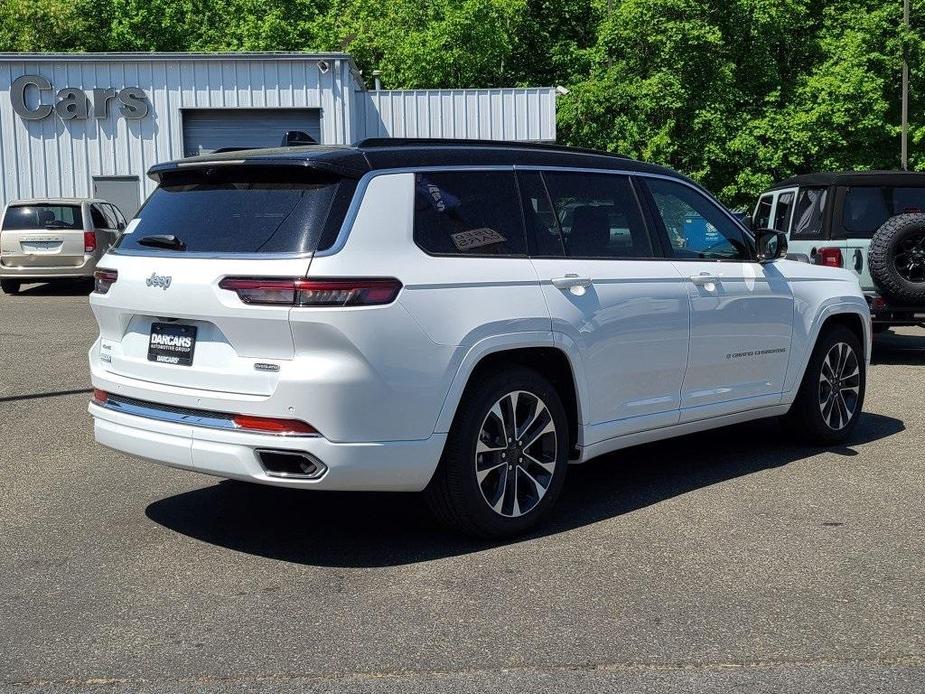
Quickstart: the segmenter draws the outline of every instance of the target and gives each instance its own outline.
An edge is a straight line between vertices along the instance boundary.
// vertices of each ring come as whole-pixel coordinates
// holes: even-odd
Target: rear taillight
[[[237,428],[242,430],[263,433],[268,433],[280,435],[318,435],[317,430],[306,422],[298,420],[270,418],[238,414],[232,417],[232,421]]]
[[[115,270],[101,269],[97,269],[94,274],[94,292],[100,294],[107,294],[110,288],[118,279],[118,272]]]
[[[97,240],[95,231],[84,231],[84,253],[90,253],[95,251],[97,247]]]
[[[108,393],[105,391],[100,389],[94,388],[92,392],[92,401],[98,404],[102,405],[107,403],[108,399]]]
[[[815,264],[831,267],[843,268],[843,257],[841,249],[836,247],[819,248],[814,259]]]
[[[219,283],[220,288],[236,292],[243,303],[265,305],[317,306],[365,306],[389,304],[394,301],[402,287],[400,280],[389,278],[352,278],[318,279],[290,278],[292,279],[229,277]]]

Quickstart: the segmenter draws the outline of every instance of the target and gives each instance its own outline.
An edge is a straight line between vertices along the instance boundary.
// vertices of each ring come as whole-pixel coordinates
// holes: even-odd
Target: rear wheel
[[[439,467],[425,493],[430,507],[442,522],[467,534],[486,537],[509,537],[524,532],[542,519],[556,501],[565,478],[568,446],[567,420],[559,396],[551,384],[536,371],[520,367],[512,367],[469,386],[458,410]]]
[[[3,293],[10,294],[14,294],[18,293],[21,284],[19,280],[11,279],[4,279],[0,281],[0,289]]]
[[[795,401],[787,418],[792,428],[812,443],[830,445],[842,442],[848,438],[857,424],[863,406],[866,383],[866,371],[863,353],[860,342],[855,334],[844,326],[838,325],[826,330],[820,337],[814,350]]]

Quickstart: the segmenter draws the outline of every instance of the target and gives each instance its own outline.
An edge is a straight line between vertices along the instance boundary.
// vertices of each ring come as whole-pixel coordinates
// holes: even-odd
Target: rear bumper
[[[33,279],[37,280],[54,279],[81,278],[92,277],[99,259],[99,255],[85,256],[84,262],[76,266],[25,266],[0,264],[0,279],[17,279],[23,281]],[[15,262],[17,256],[4,256],[4,262]]]
[[[426,487],[436,469],[446,438],[446,434],[436,434],[426,440],[358,443],[333,443],[321,437],[289,437],[210,429],[154,420],[112,411],[91,402],[87,408],[94,419],[95,441],[109,448],[149,461],[177,468],[228,478],[276,486],[347,491],[390,491],[417,492]],[[308,453],[325,464],[327,470],[318,479],[286,479],[268,475],[257,457],[257,451],[267,449]]]
[[[925,324],[925,306],[891,304],[874,292],[868,292],[864,294],[871,309],[872,324],[877,325],[910,326]]]

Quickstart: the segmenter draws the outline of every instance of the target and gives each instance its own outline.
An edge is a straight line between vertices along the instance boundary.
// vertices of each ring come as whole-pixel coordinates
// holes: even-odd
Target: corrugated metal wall
[[[181,54],[0,54],[0,205],[19,198],[53,196],[91,196],[93,176],[138,176],[141,200],[154,188],[144,173],[153,163],[184,157],[183,109],[272,108],[320,109],[322,143],[348,144],[367,137],[433,137],[555,141],[555,93],[553,88],[464,90],[365,91],[354,64],[347,55],[245,54]],[[129,120],[120,115],[118,101],[110,102],[109,117],[63,120],[55,114],[40,120],[25,120],[11,110],[10,89],[13,81],[23,75],[43,75],[56,91],[66,87],[81,89],[90,97],[93,89],[139,87],[145,92],[150,111],[142,120]],[[53,93],[43,92],[42,103],[53,103]],[[328,71],[319,70],[319,60],[327,61]]]
[[[321,108],[323,142],[344,144],[353,140],[353,101],[357,87],[348,60],[329,60],[329,71],[320,73],[317,59],[274,55],[260,56],[244,54],[213,59],[193,56],[28,56],[27,61],[0,56],[0,205],[12,199],[47,196],[90,196],[92,175],[139,175],[143,199],[154,187],[144,174],[153,163],[183,157],[182,108]],[[11,82],[22,75],[42,75],[51,82],[56,91],[65,87],[83,88],[89,95],[93,88],[141,87],[150,103],[150,112],[143,120],[127,120],[118,113],[118,102],[111,102],[108,119],[62,120],[54,114],[41,120],[27,122],[12,112],[10,100]],[[45,93],[42,102],[51,103],[51,93]]]
[[[556,141],[556,98],[554,88],[488,89],[456,90],[372,91],[364,93],[357,101],[359,127],[363,129],[367,137],[475,138],[473,139]]]

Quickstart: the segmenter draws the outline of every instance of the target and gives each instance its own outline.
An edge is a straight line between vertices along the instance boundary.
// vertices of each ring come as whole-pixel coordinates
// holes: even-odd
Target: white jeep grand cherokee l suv
[[[871,337],[870,312],[855,277],[847,271],[781,260],[787,245],[779,233],[759,230],[755,238],[701,188],[672,171],[614,156],[551,146],[465,141],[366,140],[354,147],[316,146],[229,152],[154,166],[149,174],[160,184],[99,268],[91,304],[101,331],[90,351],[96,440],[110,448],[172,466],[245,481],[309,489],[424,491],[439,518],[468,533],[502,537],[522,532],[550,511],[562,487],[568,466],[620,448],[758,418],[786,415],[791,427],[823,445],[848,437],[861,414]]]

